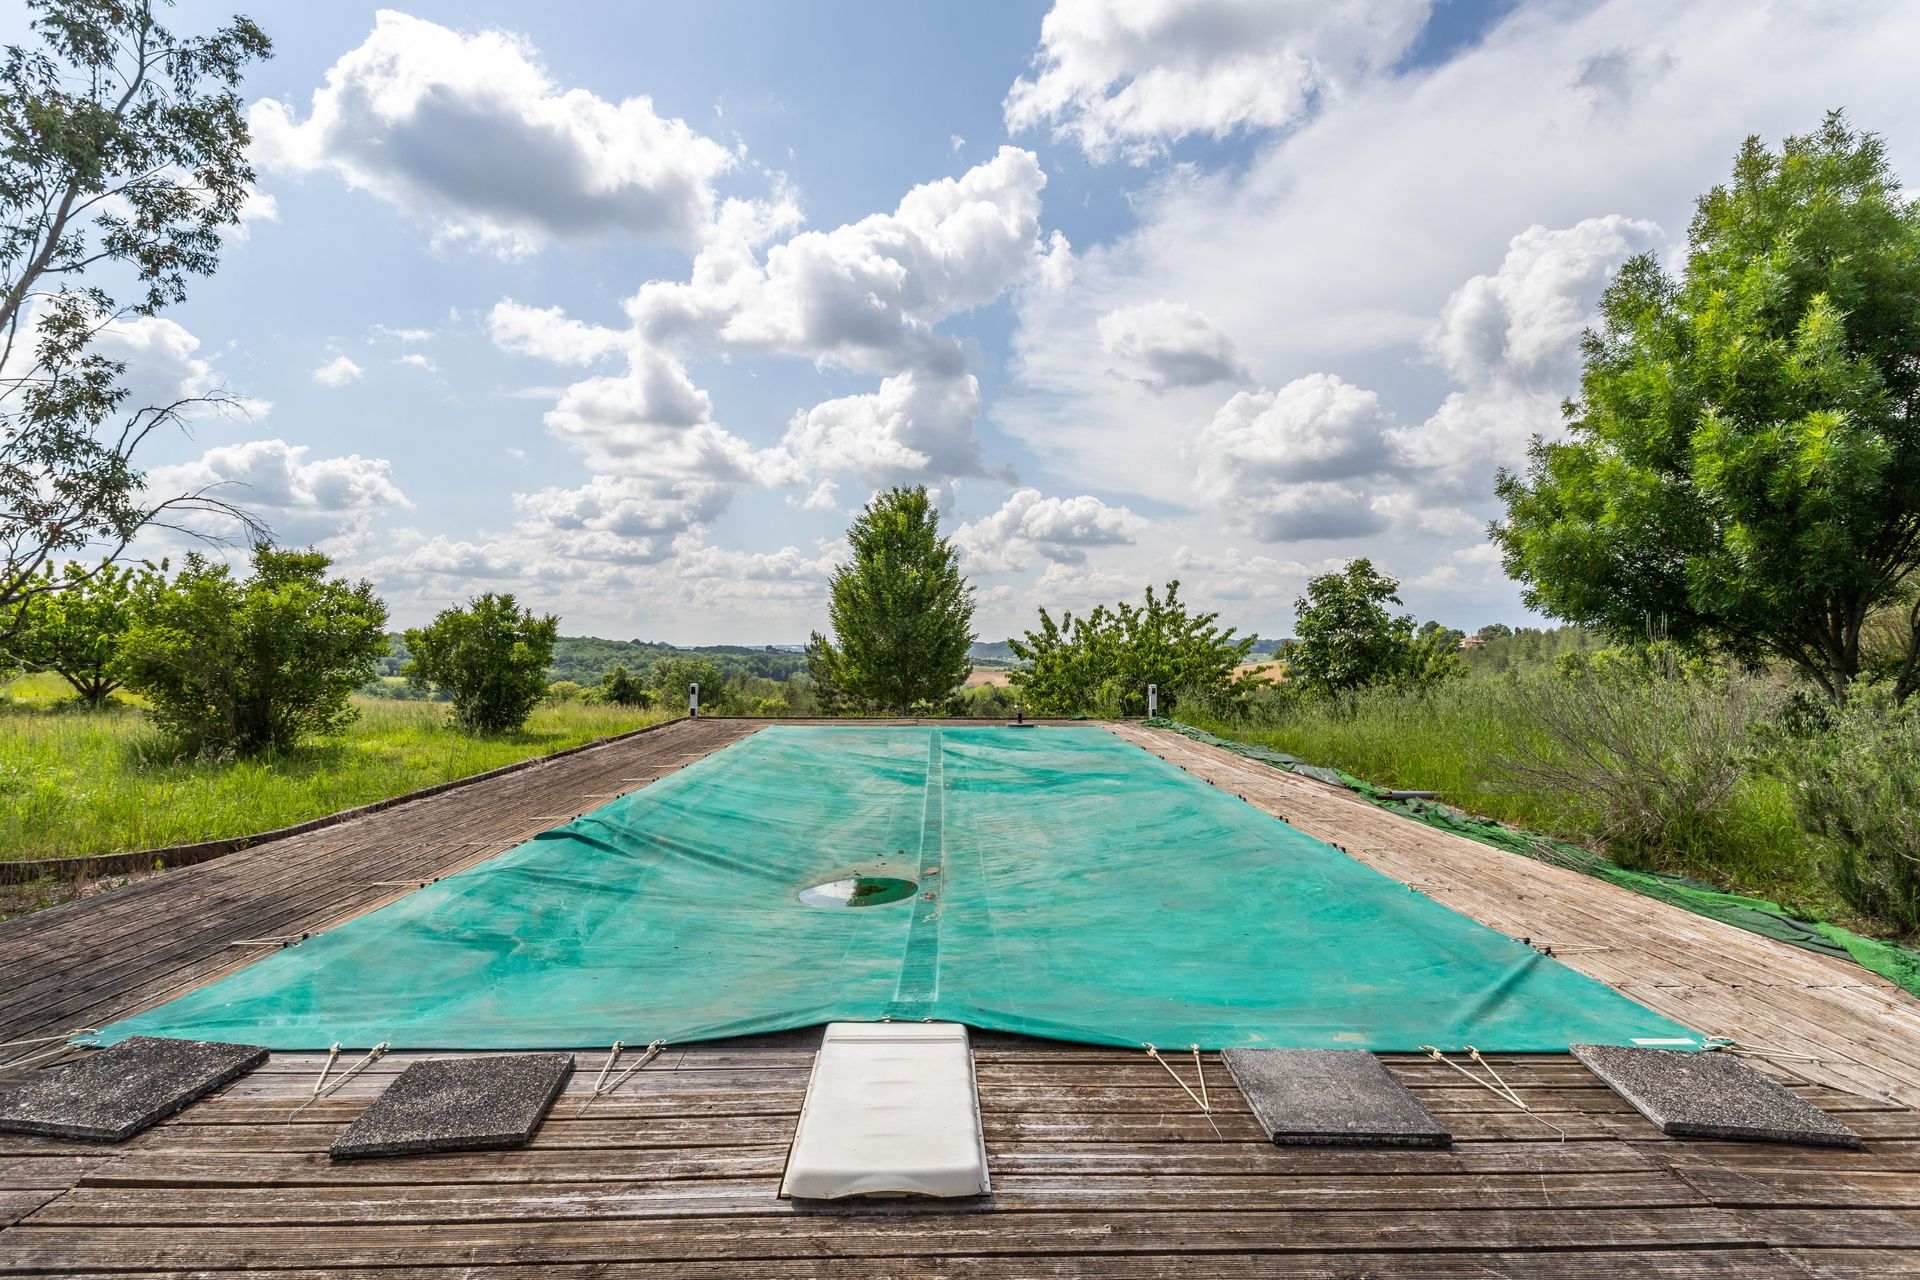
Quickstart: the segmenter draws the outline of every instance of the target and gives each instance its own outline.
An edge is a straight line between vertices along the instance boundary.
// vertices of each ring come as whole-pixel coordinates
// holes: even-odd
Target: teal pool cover
[[[294,1051],[388,1043],[395,1049],[555,1048],[700,1040],[841,1021],[930,1019],[1090,1043],[1173,1046],[1564,1051],[1571,1043],[1696,1043],[1693,1033],[1523,944],[1476,923],[1096,726],[769,727],[662,780],[520,846],[99,1033],[99,1044],[138,1034],[237,1041]]]

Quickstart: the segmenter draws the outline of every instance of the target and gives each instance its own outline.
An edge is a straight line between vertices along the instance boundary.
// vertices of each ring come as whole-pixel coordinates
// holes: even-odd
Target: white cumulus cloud
[[[339,388],[359,379],[363,373],[362,367],[344,354],[316,368],[312,374],[313,381],[330,388]]]
[[[1168,143],[1195,133],[1221,138],[1237,130],[1278,128],[1298,121],[1324,96],[1338,94],[1349,81],[1391,63],[1407,50],[1426,22],[1432,0],[1081,0],[1058,0],[1043,21],[1035,77],[1016,80],[1003,106],[1010,131],[1051,126],[1054,137],[1074,141],[1096,161],[1119,154],[1139,163],[1162,151]]]
[[[1088,548],[1133,545],[1148,523],[1123,506],[1111,506],[1090,494],[1066,498],[1043,496],[1038,490],[1026,488],[1015,491],[997,511],[957,528],[952,540],[963,552],[969,570],[988,573],[1029,568],[1038,559],[1065,565],[1086,564]]]
[[[1097,322],[1101,341],[1106,352],[1144,376],[1141,380],[1154,388],[1200,386],[1216,382],[1238,380],[1246,376],[1231,339],[1214,327],[1208,319],[1188,304],[1158,300],[1105,313]]]
[[[558,306],[539,308],[522,305],[510,299],[501,299],[488,314],[488,329],[492,342],[502,350],[531,356],[557,364],[589,364],[619,349],[624,339],[618,331],[572,319]]]
[[[1532,388],[1566,390],[1577,366],[1578,342],[1609,279],[1627,258],[1662,244],[1661,228],[1649,221],[1614,214],[1585,219],[1563,230],[1534,225],[1513,238],[1497,271],[1472,277],[1450,295],[1428,343],[1453,379],[1462,383],[1505,381]]]
[[[1203,500],[1217,505],[1263,541],[1348,537],[1380,530],[1386,524],[1364,479],[1393,469],[1386,432],[1390,422],[1375,393],[1326,374],[1312,374],[1272,391],[1239,394],[1227,401],[1193,438],[1188,451],[1195,464],[1195,488]]]
[[[735,164],[733,152],[679,120],[660,115],[645,95],[610,102],[586,90],[556,85],[523,38],[496,29],[467,34],[392,10],[381,10],[366,41],[334,62],[303,120],[285,103],[264,99],[249,110],[256,161],[269,171],[295,174],[324,169],[423,220],[442,236],[508,252],[527,252],[555,239],[581,239],[618,232],[692,245],[703,238],[716,216],[715,179]]]
[[[281,439],[266,439],[210,448],[197,460],[153,468],[148,480],[156,492],[188,492],[204,490],[265,520],[277,541],[290,545],[351,542],[381,514],[413,506],[394,480],[389,460],[352,455],[310,459],[311,446],[291,444]]]

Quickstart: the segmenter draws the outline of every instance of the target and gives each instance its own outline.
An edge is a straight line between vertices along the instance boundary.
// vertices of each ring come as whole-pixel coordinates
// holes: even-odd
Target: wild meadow
[[[1638,673],[1628,676],[1537,669],[1476,675],[1417,688],[1377,687],[1330,697],[1288,696],[1279,690],[1233,703],[1183,703],[1177,718],[1224,737],[1256,744],[1397,789],[1426,790],[1463,811],[1594,848],[1626,866],[1689,876],[1883,937],[1911,937],[1920,921],[1915,826],[1920,787],[1920,714],[1864,692],[1843,710],[1795,696],[1791,685],[1768,673]]]

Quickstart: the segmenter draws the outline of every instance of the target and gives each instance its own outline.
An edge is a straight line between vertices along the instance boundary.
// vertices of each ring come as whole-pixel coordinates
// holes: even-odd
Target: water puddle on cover
[[[797,896],[802,903],[815,907],[830,908],[868,907],[901,901],[912,896],[918,887],[914,881],[892,877],[872,876],[854,876],[826,882],[801,890]]]

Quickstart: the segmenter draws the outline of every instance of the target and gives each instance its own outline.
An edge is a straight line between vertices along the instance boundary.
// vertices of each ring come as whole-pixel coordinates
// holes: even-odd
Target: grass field
[[[1829,919],[1882,933],[1850,911],[1821,873],[1798,817],[1790,782],[1776,773],[1756,768],[1741,778],[1708,831],[1690,845],[1645,859],[1596,839],[1598,816],[1565,794],[1524,784],[1499,767],[1529,736],[1540,749],[1539,735],[1502,696],[1499,679],[1457,680],[1427,695],[1381,691],[1332,702],[1303,701],[1271,717],[1225,720],[1182,707],[1178,718],[1214,733],[1291,754],[1309,763],[1338,768],[1388,788],[1435,791],[1441,800],[1463,810],[1532,831],[1604,849],[1625,862],[1697,877],[1726,889],[1760,896]]]
[[[442,703],[357,700],[361,718],[345,736],[279,755],[234,762],[177,759],[149,726],[140,708],[124,700],[96,713],[75,709],[64,697],[65,685],[55,677],[17,679],[0,691],[0,860],[59,857],[134,850],[261,832],[537,756],[670,718],[670,713],[574,702],[540,707],[519,733],[471,735],[447,726],[448,707]]]

